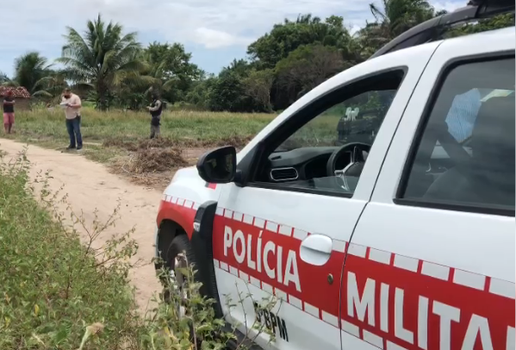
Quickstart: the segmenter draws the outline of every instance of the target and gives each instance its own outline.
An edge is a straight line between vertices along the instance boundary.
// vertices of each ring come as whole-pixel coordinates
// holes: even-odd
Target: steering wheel
[[[369,152],[371,148],[370,144],[359,142],[352,142],[342,146],[334,151],[328,160],[327,165],[327,176],[334,178],[336,182],[336,185],[347,191],[351,191],[350,176],[356,178],[355,186],[362,171],[365,161],[363,152]],[[350,162],[344,169],[336,169],[336,163],[345,152],[351,152],[351,157]]]

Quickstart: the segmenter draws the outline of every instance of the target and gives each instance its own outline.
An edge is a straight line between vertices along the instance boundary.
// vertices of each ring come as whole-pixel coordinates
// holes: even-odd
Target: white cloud
[[[253,38],[247,38],[242,36],[233,35],[223,31],[201,27],[196,29],[193,33],[192,40],[196,43],[204,45],[207,49],[214,49],[227,47],[237,45],[247,45],[253,41]]]
[[[2,9],[2,21],[0,21],[0,31],[4,34],[0,43],[0,70],[10,72],[14,58],[29,50],[37,50],[49,56],[59,56],[66,25],[80,30],[84,29],[87,20],[95,18],[99,12],[105,19],[120,22],[128,30],[137,31],[146,38],[152,37],[159,41],[180,42],[186,44],[197,44],[213,50],[239,46],[245,53],[245,47],[252,41],[271,29],[274,23],[282,22],[285,17],[294,18],[299,14],[312,13],[323,18],[332,14],[343,15],[347,26],[355,30],[367,19],[371,19],[368,5],[371,0],[253,0],[249,1],[235,0],[189,0],[182,2],[175,0],[156,0],[152,1],[130,0],[76,0],[65,2],[61,0],[24,0],[12,2]],[[438,5],[447,9],[457,7],[456,3],[446,2]],[[14,32],[11,28],[24,28]]]

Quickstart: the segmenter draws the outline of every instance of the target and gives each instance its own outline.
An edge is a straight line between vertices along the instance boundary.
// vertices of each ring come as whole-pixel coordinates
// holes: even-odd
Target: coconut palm
[[[65,87],[68,87],[68,84],[66,80],[66,74],[61,71],[51,71],[48,75],[42,78],[34,84],[34,91],[31,96],[40,97],[50,101],[58,101],[62,92]]]
[[[376,29],[380,29],[381,35],[386,37],[389,40],[397,36],[416,25],[425,21],[435,16],[435,9],[425,0],[382,0],[383,9],[380,9],[376,4],[372,3],[369,5],[372,13],[375,18],[378,25]]]
[[[179,44],[170,45],[153,42],[147,47],[143,53],[142,58],[147,64],[147,68],[145,71],[147,79],[145,82],[148,88],[145,92],[145,95],[152,91],[159,91],[157,92],[169,91],[175,84],[179,82],[181,78],[181,74],[185,70],[183,66],[187,63],[190,58],[190,55],[184,52],[184,48]]]
[[[136,40],[136,33],[123,34],[123,28],[120,24],[110,22],[106,24],[99,14],[96,20],[87,22],[87,29],[82,37],[74,28],[68,27],[66,38],[67,43],[62,50],[62,57],[57,61],[65,65],[68,78],[78,84],[85,84],[92,88],[95,96],[97,108],[105,110],[109,107],[113,91],[119,88],[124,80],[129,78],[138,77],[140,72],[144,67],[144,62],[138,58],[142,47]]]
[[[12,79],[8,77],[8,75],[3,72],[0,72],[0,86],[17,86],[18,84]]]
[[[362,59],[365,59],[396,37],[407,30],[433,17],[442,14],[443,11],[437,11],[425,0],[382,0],[382,7],[372,2],[369,6],[372,13],[375,18],[375,22],[366,22],[366,25],[354,35],[354,43],[357,47],[353,50],[360,52]]]
[[[19,57],[15,60],[15,75],[10,84],[16,86],[23,86],[33,95],[38,89],[37,83],[42,79],[52,74],[52,66],[45,57],[41,56],[37,51],[31,51]]]
[[[183,45],[178,43],[173,44],[153,42],[142,52],[142,60],[146,62],[147,68],[143,71],[143,75],[140,79],[140,83],[130,82],[131,85],[135,85],[138,89],[145,85],[145,93],[146,97],[151,91],[160,93],[162,98],[171,103],[184,98],[183,92],[189,90],[193,82],[200,77],[201,73],[200,69],[194,64],[190,62],[191,58],[191,54],[186,52]]]

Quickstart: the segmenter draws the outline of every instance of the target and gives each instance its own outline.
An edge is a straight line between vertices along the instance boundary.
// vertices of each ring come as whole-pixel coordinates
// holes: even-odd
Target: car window
[[[282,152],[304,147],[318,147],[343,145],[352,142],[362,142],[372,144],[387,111],[391,104],[397,89],[390,89],[388,90],[368,91],[348,99],[328,109],[310,121],[292,135],[277,148],[276,152]]]
[[[461,64],[449,72],[440,90],[425,127],[419,140],[413,162],[410,167],[406,181],[406,187],[399,197],[418,201],[438,203],[454,206],[482,208],[508,208],[514,211],[515,195],[515,97],[514,93],[515,77],[515,59],[508,59]]]
[[[291,130],[287,125],[264,142],[272,144],[261,156],[255,177],[252,181],[258,186],[291,191],[309,192],[315,194],[334,194],[351,197],[355,191],[369,152],[384,119],[401,84],[406,73],[406,68],[400,68],[365,78],[342,87],[316,99],[290,117],[286,124],[293,125]]]
[[[487,101],[491,98],[496,97],[505,97],[514,92],[513,90],[481,88],[473,88],[464,93],[456,95],[453,100],[451,107],[447,114],[446,121],[450,134],[460,143],[465,142],[471,135],[475,121],[482,103]]]
[[[471,154],[471,148],[469,145],[469,141],[478,112],[482,103],[487,101],[491,98],[496,97],[506,97],[514,93],[514,90],[500,89],[490,89],[474,88],[462,94],[455,96],[445,121],[447,125],[449,133],[457,142],[461,144],[465,151]],[[437,140],[436,146],[432,155],[432,159],[442,159],[451,157]]]

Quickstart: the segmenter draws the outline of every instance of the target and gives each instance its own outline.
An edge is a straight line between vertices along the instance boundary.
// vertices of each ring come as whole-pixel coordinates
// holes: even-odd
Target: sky
[[[15,58],[29,51],[38,51],[51,62],[60,56],[67,25],[81,32],[85,31],[87,20],[95,19],[99,12],[106,21],[120,22],[127,31],[136,31],[140,42],[145,45],[154,41],[171,43],[176,42],[182,43],[187,51],[193,53],[192,61],[207,72],[218,73],[222,67],[226,66],[235,58],[245,58],[247,46],[272,28],[273,24],[283,22],[284,18],[294,19],[300,14],[310,13],[314,16],[325,18],[331,15],[343,16],[345,25],[353,32],[362,26],[366,20],[373,20],[368,5],[372,0],[184,0],[154,0],[150,1],[132,0],[21,0],[11,2],[2,8],[2,19],[0,29],[4,34],[0,42],[0,71],[12,77]],[[465,5],[467,0],[429,0],[436,9],[452,10]]]

